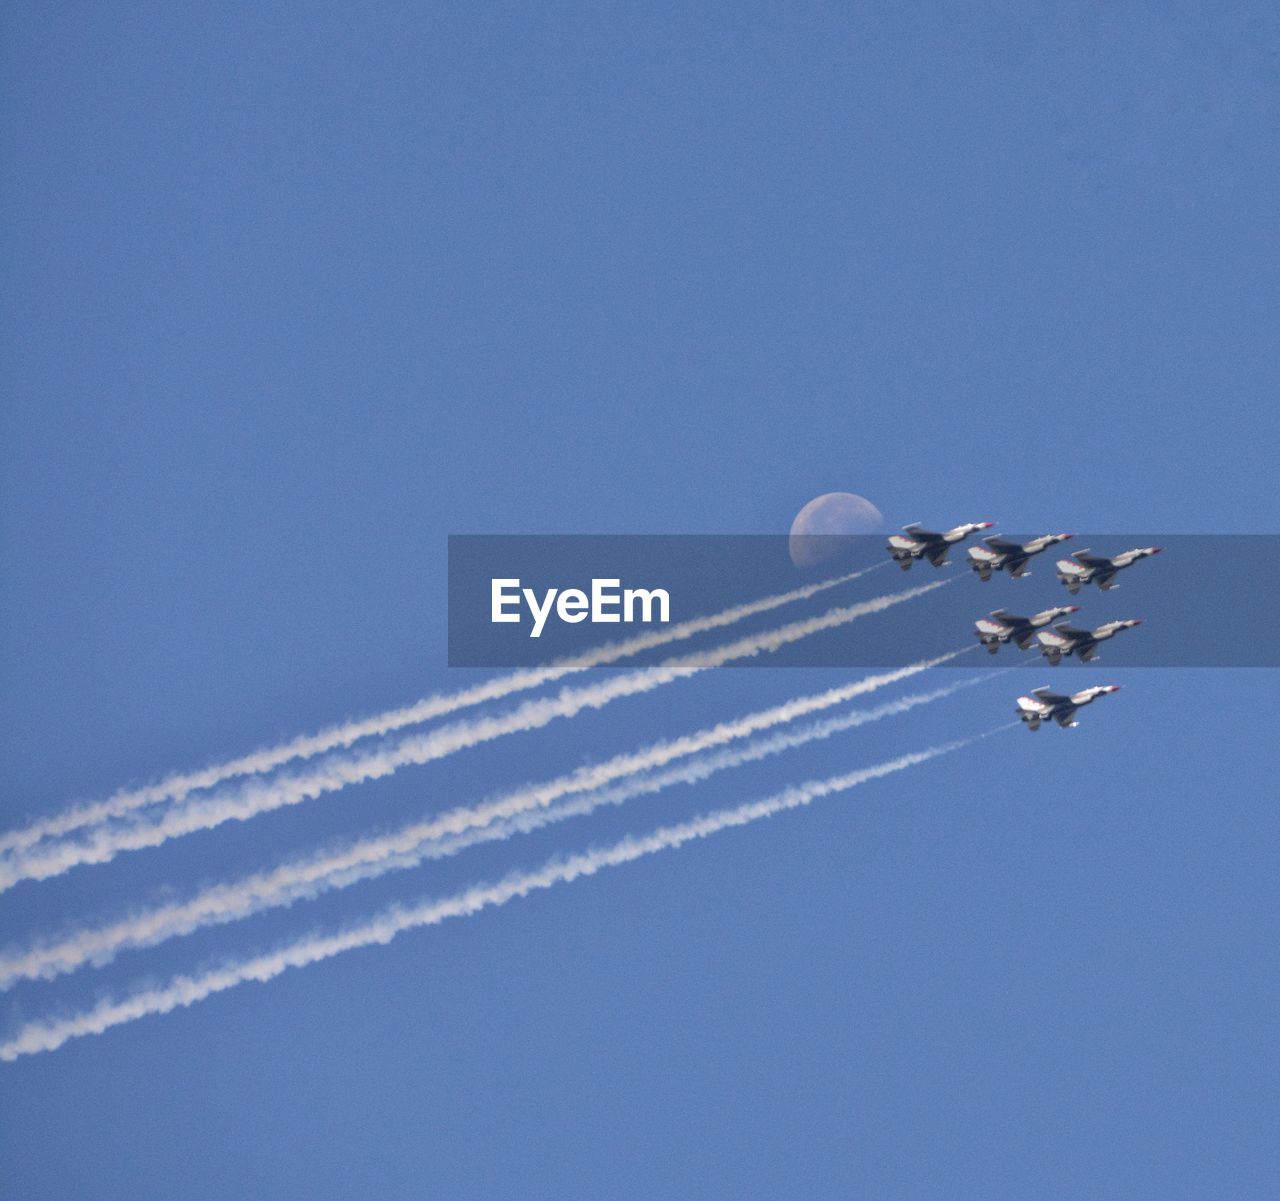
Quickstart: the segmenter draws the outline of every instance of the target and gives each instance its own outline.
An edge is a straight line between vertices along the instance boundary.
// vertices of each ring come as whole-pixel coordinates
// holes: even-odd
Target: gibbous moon
[[[852,545],[841,537],[878,532],[883,526],[883,516],[873,503],[861,496],[845,492],[832,492],[821,495],[807,503],[794,518],[789,535],[789,554],[796,567],[809,567],[838,555]]]

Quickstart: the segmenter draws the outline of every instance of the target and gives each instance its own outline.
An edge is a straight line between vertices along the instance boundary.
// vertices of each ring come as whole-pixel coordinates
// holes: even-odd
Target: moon
[[[809,567],[840,554],[852,544],[844,540],[855,535],[873,533],[883,528],[884,519],[877,507],[861,495],[845,492],[831,492],[819,496],[808,502],[795,517],[789,533],[789,551],[793,564],[798,567]]]

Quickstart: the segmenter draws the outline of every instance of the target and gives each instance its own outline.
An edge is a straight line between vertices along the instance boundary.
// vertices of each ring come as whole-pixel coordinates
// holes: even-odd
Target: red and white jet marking
[[[1075,655],[1081,662],[1089,662],[1095,657],[1098,645],[1121,631],[1143,624],[1140,618],[1107,622],[1092,630],[1073,627],[1066,623],[1057,624],[1053,629],[1040,632],[1037,636],[1043,654],[1052,666],[1058,666],[1063,658]]]
[[[1086,549],[1074,552],[1071,558],[1056,561],[1057,575],[1072,595],[1077,594],[1082,586],[1094,582],[1104,591],[1115,587],[1114,578],[1119,571],[1144,558],[1160,553],[1163,547],[1133,548],[1110,558],[1093,555]]]
[[[1031,695],[1019,697],[1017,701],[1017,711],[1020,718],[1032,731],[1037,730],[1042,722],[1055,721],[1063,728],[1071,728],[1078,724],[1073,718],[1079,708],[1091,703],[1099,697],[1120,690],[1118,685],[1089,687],[1071,694],[1058,694],[1045,687],[1034,689]]]
[[[924,530],[917,522],[903,527],[904,533],[891,535],[886,546],[892,557],[904,571],[909,569],[915,561],[925,557],[937,568],[945,562],[950,547],[965,540],[972,533],[992,526],[992,522],[979,522],[960,525],[944,532]]]
[[[996,536],[985,538],[983,546],[969,548],[968,555],[971,566],[983,581],[989,580],[994,571],[1005,571],[1012,576],[1021,577],[1027,574],[1027,564],[1031,557],[1044,551],[1050,546],[1071,538],[1071,534],[1043,535],[1022,545]]]
[[[990,654],[996,654],[1002,644],[1012,642],[1025,651],[1034,641],[1036,631],[1050,625],[1053,621],[1079,610],[1079,606],[1070,605],[1047,609],[1028,617],[1015,616],[1003,609],[993,610],[989,616],[976,620],[975,627],[978,639]]]

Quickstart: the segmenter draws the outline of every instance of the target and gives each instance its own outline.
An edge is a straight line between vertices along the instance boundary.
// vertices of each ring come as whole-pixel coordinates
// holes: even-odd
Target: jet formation
[[[1064,658],[1073,657],[1086,664],[1096,660],[1099,645],[1122,631],[1141,625],[1141,619],[1112,620],[1092,629],[1075,627],[1058,619],[1079,611],[1078,604],[1047,608],[1024,618],[999,608],[975,622],[976,637],[989,653],[995,655],[1008,642],[1025,651],[1035,644],[1051,666],[1059,666]],[[1045,534],[1022,544],[994,535],[967,550],[969,566],[986,583],[1000,570],[1015,578],[1027,577],[1030,560],[1050,547],[1074,537],[1070,534]],[[914,522],[888,538],[887,550],[904,572],[920,559],[928,559],[936,568],[945,565],[949,550],[976,532],[992,527],[992,522],[970,522],[945,531],[930,531]],[[1104,592],[1114,588],[1117,573],[1146,557],[1161,553],[1162,547],[1139,547],[1110,557],[1098,556],[1084,549],[1056,562],[1057,576],[1073,596],[1091,582]],[[1043,686],[1017,700],[1018,717],[1033,731],[1046,721],[1056,721],[1062,728],[1074,728],[1076,711],[1103,695],[1119,690],[1118,684],[1087,688],[1070,694],[1058,694]]]

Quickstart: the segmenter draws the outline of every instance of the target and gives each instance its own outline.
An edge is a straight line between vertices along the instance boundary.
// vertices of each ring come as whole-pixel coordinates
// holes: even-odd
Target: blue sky
[[[266,5],[30,5],[3,16],[4,263],[0,736],[5,823],[479,678],[445,669],[445,537],[456,532],[781,533],[808,498],[834,488],[866,494],[893,524],[992,518],[1017,529],[1276,532],[1277,15],[1269,5],[701,6]],[[1097,1197],[1258,1195],[1275,1176],[1276,788],[1266,738],[1280,714],[1272,673],[1132,670],[1072,734],[1016,732],[759,826],[2,1067],[0,1194],[16,1197],[672,1196]],[[207,880],[843,681],[847,672],[726,672],[375,785],[6,894],[2,922],[17,937]],[[995,680],[922,710],[690,789],[159,948],[0,999],[8,1024],[493,875],[599,841],[999,724],[1015,689]]]

